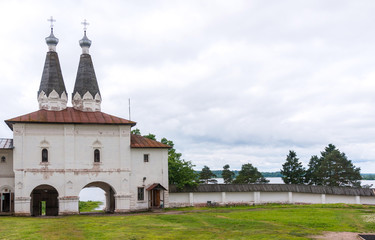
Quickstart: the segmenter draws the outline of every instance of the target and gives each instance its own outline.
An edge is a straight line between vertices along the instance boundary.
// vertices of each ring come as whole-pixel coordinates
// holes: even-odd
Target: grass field
[[[339,232],[343,231],[356,232],[375,232],[375,207],[369,206],[337,204],[339,205],[265,205],[246,207],[189,208],[169,209],[161,213],[145,213],[122,215],[96,215],[90,216],[84,215],[53,217],[42,217],[38,218],[28,217],[0,217],[0,239],[201,239],[306,239],[310,236],[320,234],[325,231],[332,231]]]
[[[103,212],[103,210],[95,210],[103,203],[100,201],[79,201],[79,210],[81,213],[84,212]]]

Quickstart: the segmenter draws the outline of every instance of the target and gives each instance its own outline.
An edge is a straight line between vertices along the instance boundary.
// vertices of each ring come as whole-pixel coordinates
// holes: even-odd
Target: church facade
[[[0,214],[13,213],[17,215],[56,215],[79,214],[79,194],[82,189],[89,187],[99,187],[105,191],[107,212],[124,212],[155,208],[167,207],[169,203],[168,198],[168,150],[169,146],[138,135],[131,134],[131,129],[136,123],[126,119],[107,114],[101,111],[102,98],[89,51],[92,42],[87,38],[85,29],[84,36],[79,42],[82,49],[74,88],[71,99],[72,107],[67,107],[68,97],[63,78],[56,47],[58,40],[53,33],[53,27],[51,24],[51,34],[46,39],[48,49],[38,94],[39,110],[4,121],[13,132],[13,139],[0,139]],[[45,211],[41,212],[44,205]]]

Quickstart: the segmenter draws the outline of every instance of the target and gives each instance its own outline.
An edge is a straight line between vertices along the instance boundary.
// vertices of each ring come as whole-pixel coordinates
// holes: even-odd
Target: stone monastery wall
[[[356,204],[362,204],[375,205],[375,189],[364,189],[356,188],[334,187],[313,186],[297,185],[271,184],[227,185],[221,184],[207,184],[200,185],[196,188],[178,190],[175,186],[170,186],[169,193],[169,207],[176,207],[216,205],[247,205],[273,203],[304,204],[328,204],[333,203]]]

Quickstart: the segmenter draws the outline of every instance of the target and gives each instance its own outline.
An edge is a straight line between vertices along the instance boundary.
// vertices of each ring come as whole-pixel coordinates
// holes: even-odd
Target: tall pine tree
[[[308,165],[308,169],[306,170],[305,181],[307,184],[312,185],[322,185],[322,179],[318,176],[322,175],[320,174],[320,170],[319,168],[321,164],[321,159],[317,157],[319,156],[313,155],[310,160]]]
[[[227,163],[224,167],[223,165],[222,177],[224,181],[225,184],[229,184],[232,183],[233,179],[234,179],[235,173],[233,171],[229,170],[230,167]]]
[[[290,150],[288,156],[287,154],[286,162],[282,165],[282,169],[280,171],[283,176],[282,175],[282,180],[283,180],[285,184],[303,184],[305,180],[305,176],[306,172],[304,166],[303,168],[302,164],[297,157],[296,153],[294,151]]]
[[[360,187],[360,181],[362,178],[360,174],[360,168],[356,168],[353,164],[351,160],[346,157],[345,153],[341,153],[333,144],[329,144],[325,149],[325,151],[321,152],[321,156],[319,159],[313,156],[310,161],[309,166],[307,177],[308,184],[331,186],[341,186],[356,187]]]

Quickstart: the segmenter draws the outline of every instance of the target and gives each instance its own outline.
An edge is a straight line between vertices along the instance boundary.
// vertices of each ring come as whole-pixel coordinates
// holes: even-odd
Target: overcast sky
[[[240,169],[241,165],[249,162],[262,171],[278,171],[290,150],[294,150],[306,167],[311,155],[318,155],[329,143],[333,143],[348,156],[363,173],[375,172],[375,1],[345,1],[341,0],[299,1],[202,0],[168,1],[151,0],[147,1],[10,1],[0,0],[0,100],[1,104],[0,119],[4,120],[38,110],[37,96],[47,48],[44,38],[50,34],[48,18],[52,16],[57,20],[53,32],[60,41],[57,47],[64,79],[69,96],[69,107],[81,51],[78,41],[84,36],[82,22],[85,18],[89,23],[87,34],[92,43],[90,50],[102,96],[102,112],[129,119],[127,99],[131,98],[131,118],[143,134],[154,133],[159,140],[163,137],[174,141],[176,149],[200,169],[205,165],[213,169],[220,169],[227,163],[234,169]],[[12,131],[3,122],[0,126],[0,137],[12,138]]]

